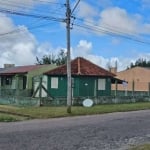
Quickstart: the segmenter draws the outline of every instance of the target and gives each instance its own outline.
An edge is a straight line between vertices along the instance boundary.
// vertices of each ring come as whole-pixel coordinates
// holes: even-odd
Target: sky
[[[150,61],[150,0],[95,0],[97,1],[89,0],[81,0],[75,9],[78,0],[70,0],[70,6],[73,11],[71,19],[71,59],[78,57],[83,57],[106,69],[109,67],[115,67],[117,61],[117,67],[118,71],[124,70],[138,59],[142,58]],[[66,51],[66,24],[64,20],[66,19],[66,0],[23,0],[25,1],[17,0],[0,0],[0,67],[3,67],[3,64],[28,65],[36,64],[36,56],[40,59],[45,55],[53,54],[57,55],[60,51],[62,49]]]

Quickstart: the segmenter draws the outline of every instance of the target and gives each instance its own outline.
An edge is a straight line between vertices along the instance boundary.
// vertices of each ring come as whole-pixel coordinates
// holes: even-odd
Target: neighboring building
[[[126,91],[124,90],[128,91],[143,92],[149,92],[150,88],[150,68],[139,67],[135,67],[133,68],[132,68],[119,72],[116,73],[117,77],[118,78],[124,80],[128,82],[127,84],[118,85],[118,91]],[[112,85],[112,89],[115,90],[115,85]]]
[[[114,77],[115,75],[108,71],[102,68],[83,58],[79,57],[71,61],[72,86],[72,96],[73,98],[86,97],[93,97],[106,96],[110,96],[111,94],[111,80],[115,78]],[[66,65],[64,65],[49,71],[45,73],[44,74],[48,76],[48,90],[49,94],[56,98],[63,97],[67,97],[67,69]]]
[[[0,71],[0,94],[3,95],[16,95],[27,96],[31,96],[31,95],[33,91],[33,77],[35,76],[42,75],[44,71],[45,72],[49,70],[53,69],[57,66],[53,65],[38,65],[20,66],[13,66],[9,67],[7,64],[8,67],[7,67],[3,70]]]

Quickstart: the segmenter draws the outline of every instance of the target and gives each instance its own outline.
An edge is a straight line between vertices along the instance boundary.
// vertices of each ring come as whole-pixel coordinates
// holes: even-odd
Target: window
[[[5,84],[7,85],[11,85],[12,83],[12,77],[6,77],[5,80]]]
[[[57,89],[58,87],[58,78],[56,77],[52,77],[51,80],[51,88]]]
[[[98,90],[105,90],[106,79],[98,79]]]
[[[12,81],[11,89],[16,89],[16,80],[14,78]]]

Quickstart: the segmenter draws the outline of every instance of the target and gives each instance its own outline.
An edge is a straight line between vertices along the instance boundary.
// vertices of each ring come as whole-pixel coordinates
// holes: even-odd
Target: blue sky
[[[70,20],[73,24],[71,32],[71,55],[72,59],[78,56],[82,56],[103,67],[107,69],[108,65],[114,67],[117,60],[118,70],[122,70],[127,68],[131,62],[135,62],[139,58],[150,60],[150,0],[99,0],[95,1],[91,0],[81,0],[73,15],[76,19]],[[41,18],[21,16],[12,14],[0,13],[0,54],[1,52],[0,59],[1,61],[0,66],[2,67],[4,63],[13,63],[17,65],[21,65],[36,64],[36,55],[40,58],[44,55],[53,53],[56,54],[62,49],[66,50],[66,30],[65,23],[61,22],[43,19],[43,16],[53,17],[57,19],[65,19],[65,0],[24,0],[23,2],[18,0],[6,0],[4,1],[0,0],[0,10],[23,13],[36,16],[40,14]],[[75,7],[77,0],[70,0],[71,9]]]

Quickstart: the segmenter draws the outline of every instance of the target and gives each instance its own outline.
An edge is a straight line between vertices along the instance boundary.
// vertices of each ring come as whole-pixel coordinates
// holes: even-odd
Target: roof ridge
[[[77,57],[77,58],[71,61],[71,74],[74,75],[78,75],[95,76],[109,76],[111,77],[116,76],[116,75],[105,69],[84,58],[82,57]],[[55,75],[65,75],[67,74],[67,70],[66,63],[65,65],[57,67],[57,68],[51,70],[44,73],[44,74]]]
[[[80,63],[80,56],[78,59],[78,74],[81,74],[81,63],[80,65],[81,61]]]
[[[101,69],[107,72],[108,73],[113,74],[111,75],[115,76],[117,75],[113,73],[98,65],[91,61],[90,61],[83,57],[79,57],[81,58],[96,66]]]

